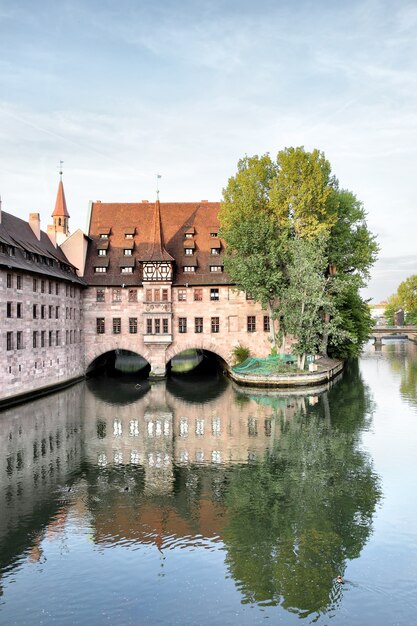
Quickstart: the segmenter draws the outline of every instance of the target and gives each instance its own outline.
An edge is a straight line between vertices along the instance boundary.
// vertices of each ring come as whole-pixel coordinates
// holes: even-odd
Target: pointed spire
[[[61,233],[67,237],[69,234],[68,223],[68,219],[70,216],[67,208],[63,184],[62,177],[62,167],[63,161],[60,161],[59,170],[60,179],[59,182],[57,195],[56,199],[55,208],[52,214],[53,223],[57,232]]]
[[[150,251],[150,257],[146,260],[153,261],[174,261],[173,257],[169,254],[165,248],[161,219],[159,198],[157,198],[154,208],[154,220],[152,241]]]

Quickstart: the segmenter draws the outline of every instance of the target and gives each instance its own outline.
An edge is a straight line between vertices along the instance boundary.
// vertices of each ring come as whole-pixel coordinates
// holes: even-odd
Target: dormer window
[[[133,227],[129,227],[124,230],[124,233],[125,239],[133,239],[135,234],[135,228]]]
[[[124,256],[132,256],[132,249],[125,248],[124,251]]]
[[[194,250],[192,249],[194,248],[187,248],[185,249],[185,253],[188,257],[189,256],[193,255]]]
[[[99,229],[99,238],[102,239],[108,239],[108,238],[110,234],[110,228],[108,227],[103,227]]]
[[[193,234],[191,233],[185,233],[185,238],[187,239],[191,239],[193,238]]]
[[[184,272],[195,272],[195,266],[184,266],[183,269]]]
[[[221,273],[223,271],[223,267],[219,265],[220,266],[213,265],[211,266],[210,267],[210,272],[214,272]]]
[[[220,254],[220,250],[217,248],[211,248],[211,255],[218,255]]]
[[[193,239],[193,238],[195,234],[195,229],[194,227],[190,227],[188,228],[187,228],[184,235],[185,239]]]
[[[107,250],[105,249],[99,249],[98,251],[98,255],[101,256],[106,256],[107,254]]]

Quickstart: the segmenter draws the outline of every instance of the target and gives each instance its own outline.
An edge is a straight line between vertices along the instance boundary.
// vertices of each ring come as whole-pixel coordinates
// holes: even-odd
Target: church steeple
[[[52,214],[53,222],[55,229],[57,233],[62,233],[66,236],[70,235],[69,234],[69,230],[68,223],[70,215],[69,214],[67,208],[64,190],[62,179],[62,161],[60,161],[60,178],[57,195],[56,199],[55,208]]]
[[[153,281],[161,281],[165,280],[172,281],[172,267],[174,259],[165,248],[161,218],[159,196],[158,192],[154,208],[154,219],[151,244],[146,255],[144,256],[143,265],[143,279]]]

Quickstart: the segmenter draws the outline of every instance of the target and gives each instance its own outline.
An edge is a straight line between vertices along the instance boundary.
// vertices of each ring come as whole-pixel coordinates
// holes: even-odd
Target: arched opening
[[[210,374],[220,369],[222,371],[228,368],[223,358],[211,351],[198,348],[195,349],[191,348],[182,351],[171,358],[167,365],[167,371],[173,376],[183,376],[191,374],[195,375],[198,374],[203,375]]]
[[[140,355],[132,351],[120,349],[116,349],[107,352],[100,355],[91,362],[86,371],[86,378],[101,376],[108,378],[126,378],[135,380],[148,378],[150,370],[150,364]]]
[[[192,403],[201,403],[202,397],[214,399],[222,394],[227,386],[227,382],[225,373],[227,369],[227,365],[223,359],[215,353],[207,350],[199,349],[189,349],[174,356],[167,365],[167,390],[175,396]]]

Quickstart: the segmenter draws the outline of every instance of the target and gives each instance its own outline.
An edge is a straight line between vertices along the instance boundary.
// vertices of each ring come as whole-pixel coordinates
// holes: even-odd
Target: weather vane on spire
[[[60,178],[62,181],[63,168],[63,164],[64,162],[65,161],[61,160],[59,162],[59,172]]]
[[[157,196],[157,200],[159,200],[159,180],[162,176],[159,174],[156,175],[157,179],[157,187],[156,192]]]

